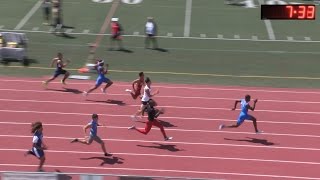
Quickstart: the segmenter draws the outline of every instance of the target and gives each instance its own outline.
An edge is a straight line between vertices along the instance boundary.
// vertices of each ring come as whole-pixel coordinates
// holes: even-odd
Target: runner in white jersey
[[[130,117],[134,120],[137,120],[137,116],[140,115],[142,116],[142,110],[145,109],[146,106],[153,96],[154,96],[160,92],[157,89],[152,95],[151,90],[151,81],[149,77],[148,76],[145,80],[146,86],[145,84],[143,95],[141,101],[141,106],[139,110],[138,109],[137,113]],[[155,102],[155,106],[158,104],[153,100]]]

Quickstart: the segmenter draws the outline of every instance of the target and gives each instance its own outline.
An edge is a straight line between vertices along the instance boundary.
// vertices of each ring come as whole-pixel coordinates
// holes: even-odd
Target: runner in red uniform
[[[139,73],[139,78],[133,81],[132,84],[132,89],[134,90],[128,89],[126,89],[127,92],[131,92],[130,93],[133,99],[136,99],[141,96],[141,91],[142,87],[145,83],[144,82],[144,73],[142,72]]]

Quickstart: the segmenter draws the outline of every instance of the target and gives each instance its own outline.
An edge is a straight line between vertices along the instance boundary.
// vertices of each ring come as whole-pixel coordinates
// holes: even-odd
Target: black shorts
[[[66,70],[62,69],[57,69],[54,73],[54,77],[57,77],[62,74],[66,74],[68,72]]]

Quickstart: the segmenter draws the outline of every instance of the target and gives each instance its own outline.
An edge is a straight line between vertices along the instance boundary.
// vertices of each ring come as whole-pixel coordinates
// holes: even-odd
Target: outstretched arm
[[[236,100],[233,108],[232,109],[233,111],[234,109],[235,111],[237,104],[241,102],[240,100]]]
[[[250,106],[247,108],[253,111],[255,110],[256,104],[258,100],[259,99],[255,99],[254,102],[253,107]]]
[[[137,79],[133,81],[132,84],[132,88],[135,92],[136,91],[135,86],[135,84],[139,82],[141,80]]]

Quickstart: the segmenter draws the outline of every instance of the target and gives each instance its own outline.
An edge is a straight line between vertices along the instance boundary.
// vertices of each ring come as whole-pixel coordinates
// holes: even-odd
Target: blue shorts
[[[54,73],[54,77],[57,77],[62,74],[66,74],[68,72],[66,70],[62,69],[57,69]]]
[[[42,150],[37,149],[34,147],[33,146],[32,151],[36,157],[40,158],[44,157],[44,151]]]
[[[238,126],[242,124],[245,120],[253,120],[254,118],[254,117],[248,114],[240,113],[239,118],[238,116],[237,124]]]
[[[97,87],[101,85],[102,83],[106,83],[110,82],[110,79],[109,79],[105,77],[101,78],[103,77],[98,77],[96,81],[96,85]]]

